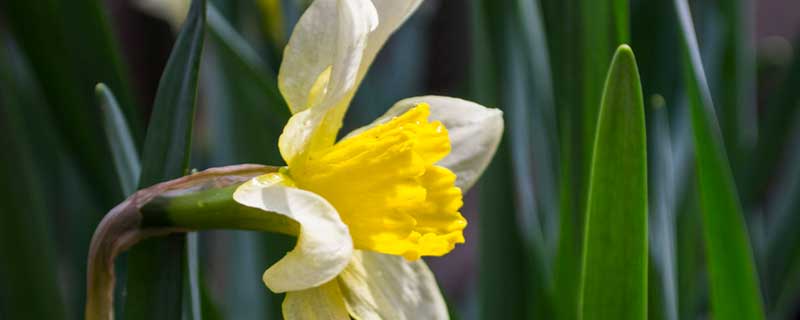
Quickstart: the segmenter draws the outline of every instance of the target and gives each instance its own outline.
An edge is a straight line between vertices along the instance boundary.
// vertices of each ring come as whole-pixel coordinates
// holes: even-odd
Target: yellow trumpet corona
[[[467,222],[459,212],[463,203],[461,190],[455,186],[456,175],[448,169],[434,164],[450,153],[450,143],[447,130],[441,122],[429,122],[429,105],[421,103],[400,116],[345,139],[330,147],[318,150],[290,166],[287,175],[298,188],[311,191],[323,197],[333,205],[350,231],[355,248],[402,256],[409,260],[415,260],[422,256],[441,256],[451,251],[457,243],[464,243],[462,232]]]

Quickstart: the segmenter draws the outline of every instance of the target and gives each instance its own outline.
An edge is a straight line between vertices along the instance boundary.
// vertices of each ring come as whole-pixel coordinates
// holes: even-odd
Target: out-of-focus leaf
[[[494,173],[503,176],[491,178],[498,184],[505,180],[512,188],[506,187],[510,195],[481,202],[481,219],[502,219],[485,213],[495,211],[499,208],[513,208],[509,215],[520,222],[506,241],[516,237],[521,244],[501,244],[488,239],[498,237],[492,232],[502,232],[499,228],[488,231],[481,237],[483,252],[492,251],[491,246],[506,247],[506,256],[514,250],[522,250],[513,254],[522,256],[526,264],[520,267],[525,273],[525,281],[494,280],[483,272],[481,281],[502,281],[485,290],[489,292],[501,289],[525,291],[524,308],[508,311],[509,315],[526,313],[533,317],[552,317],[551,297],[552,293],[551,271],[556,222],[557,194],[553,169],[557,152],[553,150],[556,146],[555,125],[549,65],[538,5],[522,1],[506,2],[486,2],[475,4],[486,10],[475,8],[478,32],[498,36],[482,39],[488,44],[479,44],[475,49],[476,57],[487,61],[477,61],[472,65],[495,65],[495,69],[474,69],[475,90],[486,93],[483,104],[498,104],[505,112],[507,138],[504,156],[510,157],[504,165],[511,167],[499,169]],[[492,297],[490,293],[482,293],[482,315],[489,316],[493,310],[504,309],[503,302]],[[482,267],[492,268],[491,253],[483,253]],[[480,52],[482,47],[503,48],[489,52]],[[500,87],[490,79],[502,79]],[[504,225],[509,222],[500,221],[491,223]],[[497,102],[489,102],[490,97],[497,97]],[[509,257],[508,263],[520,257]],[[500,17],[513,17],[506,20]]]
[[[776,170],[784,177],[778,181],[768,202],[767,211],[770,216],[768,227],[768,236],[766,246],[767,262],[767,289],[770,297],[768,307],[770,318],[775,319],[786,319],[796,306],[796,300],[800,295],[800,240],[800,215],[797,215],[800,211],[800,148],[787,148],[790,153],[783,165]],[[795,122],[793,131],[789,138],[800,142],[800,112],[795,117]]]
[[[124,117],[113,93],[105,84],[101,83],[95,87],[98,103],[103,114],[103,124],[108,142],[111,150],[111,154],[119,179],[121,189],[125,197],[133,194],[136,190],[141,172],[141,167],[139,155]],[[127,255],[122,255],[115,266],[115,273],[119,282],[115,288],[114,298],[115,310],[122,310],[124,306],[124,291],[127,272]]]
[[[755,97],[756,87],[755,73],[756,69],[755,56],[755,42],[752,27],[755,11],[752,1],[744,0],[718,1],[722,16],[721,33],[722,40],[721,63],[718,76],[719,90],[719,104],[716,110],[719,115],[720,128],[725,141],[727,154],[739,182],[738,174],[745,158],[751,152],[755,144],[757,133],[756,101]]]
[[[249,1],[227,1],[229,9],[223,17],[220,9],[214,14],[209,10],[209,32],[212,45],[206,57],[211,60],[203,66],[210,66],[204,70],[209,103],[205,105],[209,116],[205,118],[209,129],[210,155],[211,165],[224,165],[234,163],[261,163],[279,166],[283,162],[277,150],[277,139],[288,117],[288,109],[278,93],[274,70],[264,63],[234,27],[246,25],[239,21],[247,17],[236,14],[242,12],[242,7],[250,9],[254,4]],[[220,314],[229,319],[252,318],[280,319],[283,295],[270,292],[258,279],[265,269],[280,258],[293,247],[294,238],[277,235],[249,232],[215,232],[212,236],[227,240],[219,250],[226,254],[227,260],[222,276],[215,273],[214,277],[221,277]]]
[[[557,179],[559,170],[558,163],[558,128],[555,114],[554,97],[549,55],[539,5],[534,1],[519,0],[508,10],[518,18],[503,34],[507,37],[509,59],[506,64],[505,71],[508,81],[505,87],[510,131],[513,143],[512,154],[516,187],[519,195],[518,214],[522,221],[521,225],[529,247],[538,252],[536,257],[542,264],[544,287],[551,287],[549,271],[556,241],[558,217],[558,188]]]
[[[198,76],[205,33],[206,0],[194,0],[173,49],[159,84],[152,115],[145,142],[142,165],[142,173],[139,183],[140,187],[146,187],[161,181],[176,178],[188,173],[191,139],[197,91]],[[185,247],[185,235],[174,235],[163,238],[145,241],[132,249],[129,256],[128,296],[126,303],[126,319],[179,319],[181,315],[181,300]]]
[[[220,44],[219,47],[223,53],[231,57],[230,61],[236,62],[238,67],[243,71],[257,84],[259,88],[269,100],[262,102],[262,106],[267,108],[276,119],[276,125],[280,126],[289,117],[289,110],[278,90],[274,75],[255,50],[247,43],[214,6],[208,5],[208,21],[209,33],[214,41]]]
[[[478,286],[480,298],[479,311],[479,319],[522,319],[526,317],[526,306],[535,302],[528,300],[527,276],[526,260],[523,254],[524,249],[523,241],[516,223],[513,189],[508,179],[512,174],[507,136],[499,147],[494,159],[481,180],[479,188],[480,200],[480,216],[478,220],[479,240],[479,279]]]
[[[671,12],[671,2],[667,0],[632,3],[631,24],[632,46],[637,49],[637,57],[646,107],[648,146],[649,223],[650,236],[649,241],[650,255],[648,293],[648,318],[678,320],[679,310],[677,255],[676,223],[678,205],[685,201],[690,159],[687,151],[691,149],[691,136],[688,125],[688,107],[680,93],[680,74],[673,72],[681,66],[676,56],[680,53],[674,16]],[[669,122],[672,114],[675,124],[671,130]],[[673,138],[672,131],[677,133]]]
[[[512,153],[514,141],[510,138],[511,129],[506,127],[506,134],[491,164],[484,175],[478,188],[480,198],[478,226],[479,234],[479,245],[478,314],[480,318],[518,319],[523,318],[542,301],[532,301],[533,290],[532,281],[538,275],[532,272],[529,258],[517,219],[518,201],[513,180]],[[485,1],[477,0],[472,3],[473,26],[478,39],[473,43],[474,60],[473,65],[481,67],[472,70],[473,91],[478,102],[485,105],[498,105],[509,113],[508,99],[514,97],[494,80],[501,79],[506,82],[514,77],[503,67],[514,52],[508,38],[501,36],[489,37],[488,35],[507,30],[509,21],[504,19],[513,7],[510,2]],[[490,51],[486,48],[503,48]],[[533,195],[518,195],[524,197]]]
[[[581,297],[580,319],[647,319],[647,313],[647,165],[644,108],[638,71],[633,53],[629,47],[621,46],[616,52],[609,70],[599,114],[587,205]]]
[[[59,286],[60,278],[53,268],[56,264],[55,244],[48,230],[50,204],[44,201],[44,190],[36,173],[36,168],[32,148],[35,144],[29,133],[42,128],[32,128],[27,125],[23,115],[25,106],[18,97],[17,84],[11,72],[10,61],[5,48],[0,48],[0,149],[4,151],[0,157],[0,237],[0,255],[3,261],[0,266],[0,317],[11,319],[67,319]]]
[[[108,87],[101,83],[96,86],[96,93],[103,116],[105,133],[111,149],[111,153],[115,168],[119,178],[123,194],[127,196],[135,192],[141,172],[141,167],[138,153],[127,124],[114,95]]]
[[[695,147],[695,154],[707,256],[713,317],[720,319],[763,319],[764,315],[761,297],[751,249],[738,196],[728,162],[701,59],[691,15],[686,0],[675,0],[674,4],[680,26],[684,53],[685,77],[691,110]]]
[[[582,109],[578,111],[581,115],[581,125],[582,131],[581,142],[583,147],[580,173],[587,176],[583,180],[588,182],[588,175],[592,154],[593,144],[604,81],[612,56],[618,45],[629,42],[629,23],[628,0],[581,0],[579,5],[580,17],[581,64],[582,87],[580,91],[582,95]],[[580,193],[585,194],[585,189],[579,189]],[[583,206],[577,208],[583,212]]]
[[[663,105],[654,105],[650,113],[648,141],[649,167],[650,204],[649,209],[650,216],[648,227],[650,231],[650,269],[652,273],[651,277],[650,288],[658,288],[656,295],[651,295],[649,300],[654,302],[657,308],[649,307],[648,312],[652,318],[657,317],[661,319],[678,320],[677,276],[676,272],[675,207],[675,170],[672,163],[672,147],[667,111]]]
[[[189,298],[187,304],[188,308],[186,315],[189,320],[202,320],[202,306],[203,302],[201,298],[200,290],[199,261],[198,255],[199,245],[198,232],[191,232],[186,235],[186,264],[187,292],[186,294]]]
[[[763,111],[763,116],[759,118],[759,138],[749,172],[750,176],[747,182],[751,196],[755,197],[757,201],[762,201],[767,198],[766,194],[770,191],[769,184],[785,175],[775,170],[780,164],[783,159],[787,158],[786,152],[792,149],[791,131],[793,123],[800,112],[800,90],[796,90],[800,85],[800,49],[800,37],[792,44],[795,49],[787,75],[775,93],[767,98],[767,104]]]
[[[800,174],[800,157],[796,143],[800,137],[798,131],[800,127],[800,89],[800,50],[796,50],[791,65],[783,82],[773,96],[769,97],[760,125],[761,131],[749,172],[748,187],[756,201],[762,203],[768,215],[765,246],[766,263],[765,278],[768,314],[775,319],[785,318],[794,302],[793,298],[799,295],[800,286],[795,279],[800,278],[800,237],[797,230],[800,226],[800,219],[796,213],[800,211],[800,185],[797,181]],[[800,41],[795,41],[795,49],[800,45]]]
[[[579,0],[548,0],[541,2],[551,64],[555,101],[555,112],[557,120],[559,139],[559,166],[558,177],[559,187],[558,236],[553,279],[553,300],[557,319],[570,320],[577,318],[579,280],[582,239],[583,212],[579,210],[585,200],[585,193],[575,190],[585,190],[587,179],[579,170],[583,168],[579,163],[582,150],[580,128],[580,109],[582,97],[579,93],[582,85],[581,80],[580,55],[581,49]]]
[[[9,26],[30,61],[50,110],[56,119],[60,119],[56,123],[65,143],[77,159],[77,163],[90,181],[94,197],[108,208],[121,199],[112,163],[108,161],[109,150],[101,135],[100,120],[97,113],[90,108],[93,104],[93,87],[98,82],[105,82],[122,96],[122,110],[128,120],[135,137],[140,137],[139,118],[127,85],[126,77],[100,3],[96,0],[80,0],[65,2],[47,0],[34,2],[26,1],[3,1],[1,5]]]
[[[502,90],[501,95],[507,113],[504,118],[508,119],[506,130],[511,151],[511,174],[504,178],[514,183],[513,195],[515,216],[520,223],[517,227],[527,259],[530,263],[527,266],[528,294],[527,298],[528,314],[536,318],[546,318],[551,316],[550,304],[551,288],[551,252],[547,240],[547,227],[544,222],[547,217],[539,209],[541,205],[538,195],[540,185],[534,186],[534,174],[531,169],[533,162],[533,152],[550,153],[548,149],[537,149],[544,146],[532,141],[533,134],[529,128],[536,124],[531,124],[533,115],[528,112],[535,107],[530,106],[531,100],[527,97],[529,81],[521,65],[525,65],[520,47],[511,44],[515,42],[510,39],[507,52],[508,62],[504,67],[502,77],[507,85]]]

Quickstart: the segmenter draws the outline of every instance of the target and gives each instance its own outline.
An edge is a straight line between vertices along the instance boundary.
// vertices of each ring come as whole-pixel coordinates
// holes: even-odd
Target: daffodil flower
[[[279,88],[292,113],[279,140],[279,149],[287,166],[277,171],[253,178],[236,189],[233,197],[239,204],[286,216],[300,225],[296,247],[263,273],[263,282],[275,293],[287,292],[283,307],[284,318],[292,319],[440,319],[448,317],[447,309],[433,275],[420,257],[445,255],[464,240],[463,231],[467,224],[459,211],[463,204],[462,196],[475,182],[493,157],[503,131],[502,113],[465,100],[438,96],[408,98],[397,103],[371,124],[336,140],[344,116],[357,88],[379,50],[389,37],[421,4],[422,0],[315,0],[300,18],[285,49],[278,77]],[[139,5],[179,26],[185,14],[187,0],[140,0]]]
[[[282,311],[287,319],[374,319],[378,318],[411,319],[447,318],[447,310],[433,276],[420,256],[442,256],[464,241],[462,232],[467,223],[460,213],[462,195],[476,180],[492,158],[503,131],[502,113],[465,100],[435,96],[409,98],[396,103],[384,116],[336,141],[343,117],[358,86],[381,46],[420,4],[421,0],[315,0],[300,19],[286,47],[278,78],[279,88],[293,113],[279,140],[279,149],[288,166],[277,172],[255,178],[237,188],[233,198],[240,204],[284,215],[298,222],[300,230],[295,248],[264,272],[263,281],[273,292],[287,292]]]

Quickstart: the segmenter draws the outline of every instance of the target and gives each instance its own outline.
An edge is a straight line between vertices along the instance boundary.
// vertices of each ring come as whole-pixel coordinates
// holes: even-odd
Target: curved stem
[[[193,230],[226,229],[264,231],[294,236],[299,235],[299,224],[285,216],[242,205],[234,201],[232,196],[239,184],[219,189],[211,189],[184,195],[173,196],[169,195],[157,197],[142,208],[143,226],[176,226]]]
[[[113,294],[115,282],[114,267],[114,260],[121,253],[145,238],[165,235],[177,232],[214,229],[236,229],[274,232],[292,235],[298,234],[299,225],[288,218],[277,214],[246,207],[238,204],[232,198],[232,194],[240,184],[254,177],[271,172],[275,172],[278,168],[258,165],[238,165],[210,169],[177,179],[155,185],[137,192],[111,210],[98,225],[91,242],[88,261],[87,286],[87,296],[85,312],[85,320],[109,320],[114,318],[113,303]]]

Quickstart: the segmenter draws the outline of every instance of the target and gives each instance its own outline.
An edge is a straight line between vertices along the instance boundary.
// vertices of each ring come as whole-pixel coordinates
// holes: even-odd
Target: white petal
[[[274,173],[252,179],[238,188],[233,195],[235,201],[243,205],[284,215],[300,223],[300,231],[295,248],[264,272],[263,281],[274,292],[296,291],[318,286],[331,280],[345,268],[352,256],[353,244],[347,227],[341,220],[335,209],[325,199],[311,192],[287,186],[290,182],[279,173]]]
[[[401,257],[366,251],[357,250],[354,254],[351,262],[338,278],[350,314],[356,319],[449,319],[446,305],[435,280],[434,276],[422,260],[410,262]]]
[[[339,319],[346,320],[350,320],[338,283],[334,280],[321,286],[300,291],[288,292],[282,305],[282,311],[285,320],[314,320],[318,319],[323,320],[335,320]]]
[[[357,74],[359,69],[369,33],[377,27],[378,17],[371,0],[315,0],[304,13],[296,25],[284,52],[284,57],[279,70],[279,88],[293,113],[318,106],[324,109],[332,107],[355,90]]]
[[[456,185],[466,192],[477,180],[489,164],[495,153],[501,139],[504,127],[503,114],[499,109],[487,108],[476,103],[456,98],[437,96],[423,96],[404,99],[398,102],[383,115],[369,125],[349,133],[348,137],[356,134],[373,126],[384,123],[401,114],[420,103],[429,103],[431,112],[430,121],[441,121],[447,129],[451,143],[451,153],[437,164],[448,168],[457,175]]]
[[[133,4],[143,11],[151,15],[165,20],[170,23],[175,30],[178,30],[185,19],[189,9],[190,4],[190,0],[134,0]]]
[[[292,112],[299,119],[292,119],[284,129],[279,146],[284,160],[291,165],[296,156],[313,149],[332,145],[335,141],[342,119],[357,88],[378,52],[389,37],[413,12],[422,0],[316,0],[299,20],[287,45],[279,74],[279,87]],[[303,116],[298,113],[308,110]]]

